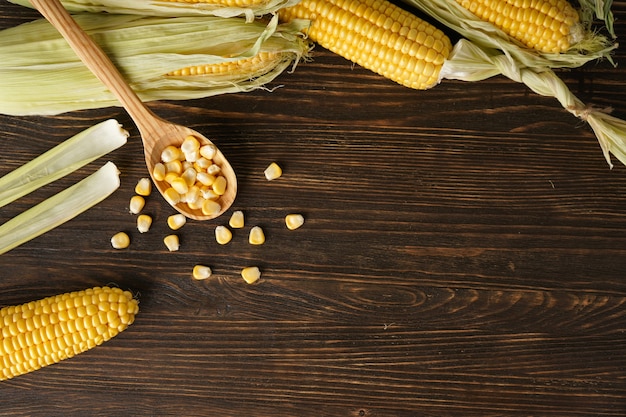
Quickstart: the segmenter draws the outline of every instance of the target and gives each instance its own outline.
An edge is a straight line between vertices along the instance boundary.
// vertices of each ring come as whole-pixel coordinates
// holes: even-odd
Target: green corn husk
[[[269,22],[257,20],[247,24],[244,18],[194,17],[167,18],[130,15],[82,14],[74,16],[78,23],[107,53],[142,100],[186,100],[228,93],[243,92],[261,88],[308,55],[310,43],[301,35],[302,21],[279,25],[276,15]],[[121,105],[100,81],[85,67],[58,32],[46,20],[38,20],[0,31],[0,113],[11,115],[52,115],[70,111]],[[259,52],[273,52],[273,58],[254,71],[213,75],[171,76],[166,74],[185,67],[233,62],[256,56]]]
[[[527,48],[514,41],[492,25],[479,19],[452,0],[431,1],[427,0],[404,0],[466,38],[458,42],[440,71],[439,79],[454,79],[473,82],[482,80],[498,75],[503,75],[514,81],[522,83],[538,94],[556,98],[566,110],[589,125],[595,133],[606,161],[612,169],[611,154],[626,166],[626,121],[609,115],[610,109],[600,109],[587,105],[577,98],[554,72],[552,68],[576,68],[592,60],[605,58],[610,60],[610,53],[618,44],[608,43],[594,46],[595,50],[574,50],[561,54],[544,54]],[[607,30],[612,31],[612,15],[610,11],[610,1],[594,0],[583,0],[587,8],[587,13],[595,13],[597,18],[604,20]]]
[[[120,187],[119,172],[114,163],[108,162],[94,173],[79,182],[23,212],[0,226],[0,255],[45,233],[63,224],[104,200]]]
[[[61,2],[67,10],[73,13],[87,12],[94,13],[106,12],[112,14],[131,14],[145,16],[161,16],[172,17],[195,16],[209,16],[228,17],[245,16],[248,21],[252,21],[255,17],[259,17],[273,13],[282,8],[294,5],[299,0],[258,0],[240,1],[241,5],[228,5],[226,0],[216,1],[208,1],[198,0],[197,2],[181,1],[135,0],[91,0],[87,1],[73,0],[62,0]],[[33,8],[28,0],[8,0],[12,3]]]

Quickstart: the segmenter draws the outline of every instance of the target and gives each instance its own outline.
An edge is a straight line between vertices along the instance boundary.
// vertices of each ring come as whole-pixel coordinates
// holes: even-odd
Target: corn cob
[[[427,22],[384,0],[302,0],[298,5],[278,11],[280,16],[285,21],[296,19],[308,19],[312,21],[306,32],[311,40],[351,61],[405,86],[417,89],[426,89],[436,85],[442,64],[447,58],[452,48],[451,42],[444,33]]]
[[[264,86],[308,54],[310,42],[305,40],[297,24],[279,25],[277,16],[267,22],[257,21],[248,23],[242,18],[194,17],[169,18],[157,17],[142,17],[130,15],[84,14],[75,16],[76,20],[106,51],[143,101],[162,100],[185,100],[221,94],[250,91]],[[54,28],[43,19],[0,31],[0,113],[14,115],[57,114],[69,111],[120,105],[118,101],[84,66]]]
[[[583,38],[583,32],[578,13],[567,0],[455,0],[463,7],[483,20],[489,22],[526,46],[547,53],[563,53]]]
[[[133,322],[138,309],[138,302],[130,292],[108,287],[95,287],[95,288],[58,295],[16,306],[5,307],[0,310],[0,380],[9,379],[74,356],[103,343],[127,328]]]

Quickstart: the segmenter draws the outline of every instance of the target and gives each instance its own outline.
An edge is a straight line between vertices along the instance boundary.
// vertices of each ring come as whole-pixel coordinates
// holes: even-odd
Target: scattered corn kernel
[[[144,233],[148,232],[150,228],[152,223],[152,219],[150,215],[142,214],[137,217],[137,228],[140,233]]]
[[[111,239],[111,244],[113,248],[118,249],[124,249],[130,246],[130,239],[128,235],[124,232],[117,232]]]
[[[202,213],[205,215],[214,215],[218,214],[221,210],[221,206],[218,202],[211,200],[207,200],[203,203],[202,208]]]
[[[300,227],[304,224],[304,217],[300,214],[288,214],[285,218],[285,222],[288,229],[290,230],[294,230]]]
[[[183,226],[185,225],[187,219],[186,218],[183,214],[173,214],[175,215],[170,215],[167,220],[167,223],[170,229],[174,230],[178,230],[179,229]]]
[[[282,168],[275,162],[273,162],[265,169],[264,174],[267,180],[270,181],[278,178],[281,177],[282,173]]]
[[[178,251],[180,247],[179,239],[177,235],[172,234],[165,237],[163,241],[165,245],[170,252]]]
[[[261,275],[261,273],[258,267],[254,266],[250,267],[248,267],[244,268],[241,272],[242,277],[245,281],[246,283],[251,284],[255,283],[256,282],[260,279]]]
[[[235,228],[243,228],[244,226],[244,215],[242,211],[234,211],[231,216],[229,222],[230,227]]]
[[[255,226],[250,230],[249,237],[249,243],[253,245],[261,245],[265,243],[265,236],[263,231],[261,227],[257,226]]]
[[[144,207],[145,205],[145,200],[142,196],[138,195],[134,195],[130,200],[129,209],[131,213],[135,214],[139,214]]]
[[[141,178],[138,182],[135,188],[136,195],[137,194],[141,196],[148,196],[151,194],[152,188],[152,183],[150,179],[148,178]]]
[[[217,243],[224,245],[228,243],[232,240],[232,233],[226,226],[218,225],[215,229],[215,235]]]
[[[213,189],[214,192],[219,195],[223,195],[225,193],[227,185],[227,181],[225,177],[221,176],[218,176],[212,185]]]
[[[193,269],[193,278],[197,280],[203,280],[208,278],[212,275],[212,271],[210,267],[203,265],[195,265]]]

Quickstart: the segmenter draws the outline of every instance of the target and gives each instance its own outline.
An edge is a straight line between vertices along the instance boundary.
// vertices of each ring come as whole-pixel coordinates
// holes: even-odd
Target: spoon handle
[[[103,51],[76,22],[67,11],[59,0],[31,0],[31,4],[59,31],[79,58],[90,70],[117,98],[129,114],[142,133],[149,133],[143,131],[158,129],[158,118],[151,112],[128,84],[117,68]]]

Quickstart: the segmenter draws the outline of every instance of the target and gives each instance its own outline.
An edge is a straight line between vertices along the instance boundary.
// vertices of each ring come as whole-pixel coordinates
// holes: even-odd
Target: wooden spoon
[[[170,186],[165,182],[156,180],[153,176],[153,169],[156,163],[160,162],[162,150],[169,145],[180,146],[185,138],[190,135],[195,136],[202,144],[213,144],[209,139],[197,132],[187,127],[171,123],[156,116],[141,100],[124,79],[119,71],[103,51],[80,27],[66,10],[59,0],[31,0],[32,5],[60,32],[80,59],[117,98],[133,120],[138,128],[142,138],[146,163],[152,179],[161,194]],[[237,186],[236,176],[233,169],[228,161],[218,149],[212,161],[221,167],[222,175],[227,179],[227,188],[225,194],[220,197],[219,202],[221,209],[217,214],[205,215],[200,209],[192,210],[184,203],[175,204],[174,208],[187,217],[198,220],[208,220],[219,216],[231,206],[236,196]]]

